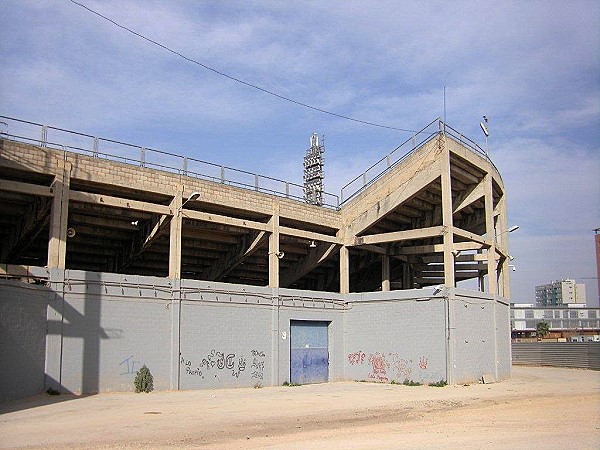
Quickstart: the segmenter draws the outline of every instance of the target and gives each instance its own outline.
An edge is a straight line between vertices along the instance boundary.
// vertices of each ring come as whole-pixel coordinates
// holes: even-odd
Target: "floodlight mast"
[[[314,132],[310,138],[310,147],[306,152],[304,159],[304,198],[306,203],[319,206],[323,206],[323,188],[324,170],[323,172],[324,160],[323,156],[324,150],[324,145],[319,143],[319,136]]]
[[[480,122],[480,126],[485,136],[486,146],[486,156],[490,157],[489,156],[489,147],[488,143],[489,131],[487,127],[488,118],[484,114],[483,118],[483,122]]]

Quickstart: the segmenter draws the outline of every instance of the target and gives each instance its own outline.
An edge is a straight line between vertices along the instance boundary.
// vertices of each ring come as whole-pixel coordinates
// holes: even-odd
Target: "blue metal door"
[[[290,325],[290,383],[301,384],[320,383],[328,381],[328,328],[329,322],[317,321],[305,321],[291,320]]]

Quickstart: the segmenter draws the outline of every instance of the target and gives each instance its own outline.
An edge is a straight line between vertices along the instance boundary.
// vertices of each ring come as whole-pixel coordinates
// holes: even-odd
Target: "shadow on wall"
[[[6,402],[39,394],[46,391],[45,359],[46,355],[46,332],[48,308],[55,295],[53,291],[44,284],[37,282],[31,283],[5,279],[0,281],[0,359],[3,363],[0,372],[0,402]],[[1,412],[6,412],[11,409],[12,405],[2,404]],[[30,407],[22,404],[13,407],[19,409]],[[57,398],[52,399],[49,395],[47,401],[54,403]],[[38,402],[40,397],[33,399]]]
[[[78,398],[73,393],[95,394],[99,392],[100,380],[100,341],[110,337],[101,326],[101,284],[96,280],[86,279],[79,282],[78,290],[81,294],[74,294],[82,301],[65,301],[65,294],[73,288],[64,272],[58,270],[51,273],[49,286],[44,281],[26,282],[15,280],[0,280],[0,361],[4,361],[0,374],[0,412],[8,412]],[[80,354],[82,358],[68,358],[69,354]],[[52,396],[49,392],[62,394]]]

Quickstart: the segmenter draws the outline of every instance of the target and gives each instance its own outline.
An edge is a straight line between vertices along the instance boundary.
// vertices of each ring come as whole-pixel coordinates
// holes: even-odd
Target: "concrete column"
[[[172,292],[171,311],[171,389],[176,390],[180,390],[180,380],[181,354],[180,347],[181,343],[180,336],[181,314],[181,279],[175,279],[173,282]]]
[[[63,160],[59,162],[59,169],[52,186],[53,190],[53,194],[51,209],[48,252],[48,268],[65,269],[68,214],[69,195],[70,183],[71,163]]]
[[[497,207],[497,220],[498,234],[500,238],[497,244],[507,256],[509,253],[509,245],[508,227],[506,211],[506,200],[504,196],[500,200]],[[500,283],[499,286],[499,292],[504,298],[509,299],[510,297],[510,280],[509,259],[506,258],[501,261],[499,268],[498,266]]]
[[[492,187],[492,177],[488,174],[484,178],[485,196],[485,207],[486,229],[487,242],[489,246],[487,254],[488,289],[488,293],[493,294],[497,294],[497,285],[496,262],[495,258],[496,256],[495,247],[496,249],[495,238],[494,213]]]
[[[410,273],[410,267],[408,262],[403,262],[402,265],[402,269],[403,273],[402,278],[402,285],[403,289],[410,289],[412,288],[412,284],[410,281],[411,274]]]
[[[182,213],[182,190],[179,188],[170,205],[172,216],[170,226],[170,238],[169,261],[169,278],[174,279],[181,279],[181,252],[182,230],[182,222],[183,218]]]
[[[349,252],[348,247],[343,245],[340,249],[340,293],[345,294],[349,293],[349,286],[350,282],[349,277]]]
[[[63,334],[63,327],[64,321],[63,317],[64,305],[64,270],[55,268],[50,270],[49,278],[51,289],[47,310],[47,322],[45,364],[45,371],[44,390],[52,389],[61,392],[66,392],[62,387],[62,356]]]
[[[478,287],[480,292],[485,292],[485,287],[484,274],[480,269],[478,272]],[[480,249],[475,252],[479,255],[483,254],[481,249]]]
[[[279,263],[280,259],[279,257],[280,253],[279,242],[279,203],[275,202],[273,206],[273,214],[269,223],[272,231],[269,237],[269,282],[268,286],[272,288],[279,288]]]
[[[454,308],[454,299],[453,294],[449,293],[448,294],[445,300],[446,316],[446,380],[448,384],[453,385],[455,376],[454,373],[455,353],[456,329],[456,324]]]
[[[441,178],[442,200],[442,217],[444,229],[443,240],[444,272],[445,286],[450,287],[455,287],[455,274],[453,248],[453,210],[451,184],[450,165],[450,153],[445,141],[445,137],[440,136],[438,139],[444,144],[443,155],[441,159]]]
[[[387,254],[382,255],[382,284],[381,291],[390,291],[390,256]]]
[[[281,364],[279,360],[280,351],[279,350],[280,345],[288,344],[287,336],[285,341],[280,334],[279,324],[280,320],[280,309],[279,288],[273,288],[272,292],[271,326],[271,356],[271,386],[277,386],[281,384],[280,375],[280,368]]]

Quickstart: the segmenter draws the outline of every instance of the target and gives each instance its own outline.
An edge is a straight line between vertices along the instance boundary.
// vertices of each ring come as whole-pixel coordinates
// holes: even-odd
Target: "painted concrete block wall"
[[[473,382],[485,375],[495,378],[495,364],[497,353],[494,323],[495,313],[495,300],[491,299],[482,299],[469,296],[456,295],[450,297],[450,341],[452,346],[451,353],[452,375],[451,382],[456,383]]]
[[[447,379],[446,368],[446,321],[445,301],[443,297],[423,297],[423,291],[393,291],[385,293],[368,293],[356,295],[350,311],[347,311],[345,337],[345,358],[346,378],[350,379],[383,382],[402,382],[407,379],[422,382],[434,382]]]
[[[37,394],[44,391],[45,363],[46,314],[49,297],[54,295],[47,287],[8,280],[0,280],[0,401],[4,401],[21,398]]]
[[[66,390],[76,393],[90,393],[108,391],[129,391],[134,389],[133,381],[137,370],[145,364],[153,375],[155,389],[170,389],[171,367],[171,288],[165,279],[101,273],[67,271],[64,293],[64,314],[62,358],[62,384]]]
[[[215,303],[184,301],[182,305],[181,324],[181,349],[179,375],[181,389],[194,389],[251,386],[259,384],[263,386],[271,385],[272,337],[272,306]]]
[[[498,368],[498,380],[504,380],[509,379],[511,375],[511,367],[512,363],[511,350],[511,338],[510,315],[510,308],[508,304],[497,301],[495,305],[497,338],[498,354],[497,362]]]
[[[64,275],[52,273],[51,288],[3,280],[0,284],[1,351],[2,361],[14,361],[15,365],[0,371],[0,392],[21,396],[44,389],[43,380],[59,380],[65,390],[77,393],[132,390],[135,373],[144,363],[151,369],[156,389],[190,389],[281,384],[290,380],[290,322],[294,320],[324,321],[328,323],[329,380],[369,380],[384,382],[411,380],[423,382],[434,382],[444,379],[454,383],[472,382],[484,375],[495,375],[496,363],[499,380],[510,375],[510,334],[508,306],[484,294],[458,290],[430,289],[341,295],[337,294],[207,282],[75,271],[66,271]],[[14,388],[17,377],[22,386]]]
[[[260,385],[267,386],[272,384],[273,339],[275,324],[273,314],[276,302],[273,296],[273,290],[265,287],[246,286],[224,283],[181,280],[180,353],[177,370],[180,389],[192,389],[251,386]]]

